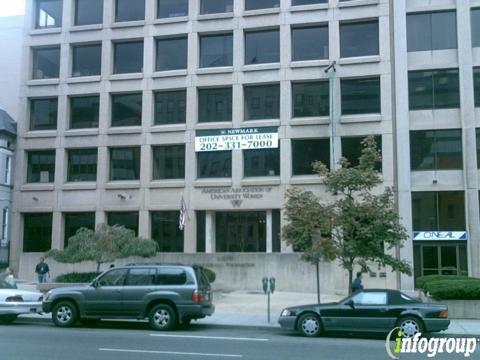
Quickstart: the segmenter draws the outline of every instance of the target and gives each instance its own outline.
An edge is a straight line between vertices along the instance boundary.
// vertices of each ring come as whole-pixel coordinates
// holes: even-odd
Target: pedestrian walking
[[[49,272],[50,270],[48,264],[45,263],[45,258],[41,257],[38,264],[36,265],[35,272],[37,274],[39,283],[46,283],[50,275]]]
[[[358,291],[363,290],[362,279],[362,273],[357,271],[356,278],[352,283],[352,293],[354,293]]]

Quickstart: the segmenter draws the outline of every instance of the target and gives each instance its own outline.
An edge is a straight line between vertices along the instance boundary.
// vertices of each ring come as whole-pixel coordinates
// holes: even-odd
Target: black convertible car
[[[279,322],[282,328],[292,330],[298,330],[302,335],[311,337],[319,335],[323,332],[355,332],[386,333],[398,326],[406,336],[410,337],[418,333],[442,331],[447,329],[450,323],[448,319],[448,309],[446,305],[424,303],[420,300],[412,298],[397,290],[370,289],[360,291],[336,303],[320,304],[291,307],[284,309],[280,315]]]

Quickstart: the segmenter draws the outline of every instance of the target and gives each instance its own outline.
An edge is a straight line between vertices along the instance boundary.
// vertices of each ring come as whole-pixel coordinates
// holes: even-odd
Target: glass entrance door
[[[242,212],[216,212],[216,252],[266,252],[266,211],[248,212]]]

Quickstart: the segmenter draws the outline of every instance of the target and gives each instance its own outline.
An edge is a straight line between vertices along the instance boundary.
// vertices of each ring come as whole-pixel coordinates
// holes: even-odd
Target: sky
[[[0,17],[3,16],[8,16],[23,15],[25,11],[25,0],[0,0]]]

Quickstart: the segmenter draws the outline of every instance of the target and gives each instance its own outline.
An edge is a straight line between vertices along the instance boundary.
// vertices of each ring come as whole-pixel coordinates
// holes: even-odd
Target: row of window
[[[379,55],[378,20],[365,22],[345,23],[340,25],[341,58],[374,55]],[[292,27],[292,61],[299,61],[328,59],[329,55],[328,26],[306,26]],[[280,34],[278,29],[269,30],[245,31],[244,42],[244,64],[248,65],[280,62]],[[231,67],[233,63],[233,32],[199,35],[199,68],[224,67]],[[161,71],[182,70],[187,68],[188,58],[188,35],[176,35],[166,38],[156,38],[156,58],[155,71]],[[113,41],[113,74],[138,73],[143,72],[144,40]],[[72,70],[71,75],[75,77],[101,75],[102,44],[98,43],[72,45]],[[50,79],[59,77],[60,59],[60,46],[33,48],[33,64],[32,79]]]
[[[292,175],[308,175],[313,174],[312,163],[318,160],[329,165],[330,161],[330,144],[329,139],[292,139]],[[177,179],[185,179],[185,145],[181,144],[152,146],[152,180]],[[109,181],[140,180],[141,153],[140,147],[109,148]],[[67,149],[67,182],[93,182],[97,180],[97,160],[98,150],[95,148]],[[269,176],[280,176],[280,148],[266,149],[243,150],[244,177]],[[200,152],[196,154],[197,166],[197,178],[223,178],[232,176],[232,151],[218,151],[216,152]],[[27,152],[28,163],[27,168],[27,183],[53,183],[55,178],[55,150],[37,150]],[[342,139],[342,155],[354,166],[358,164],[358,158],[362,148],[361,142],[365,137],[347,137]],[[376,135],[377,145],[381,151],[381,137]],[[381,171],[381,162],[376,168]]]
[[[63,0],[36,0],[35,19],[36,19],[35,26],[38,29],[61,27],[62,21]],[[75,0],[74,25],[79,26],[84,25],[103,24],[103,0]],[[115,0],[115,22],[138,21],[145,19],[146,9],[145,0]],[[157,18],[162,19],[167,18],[184,17],[188,16],[189,9],[188,0],[157,0]],[[232,13],[234,8],[234,0],[200,0],[200,7],[199,11],[201,15],[225,13]],[[245,0],[245,11],[280,7],[280,0]],[[327,4],[329,0],[291,0],[291,6],[317,4]],[[340,0],[342,2],[351,0]]]

